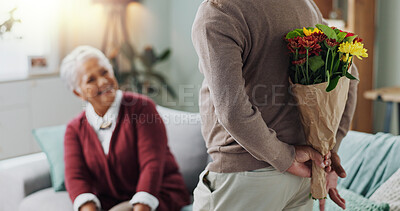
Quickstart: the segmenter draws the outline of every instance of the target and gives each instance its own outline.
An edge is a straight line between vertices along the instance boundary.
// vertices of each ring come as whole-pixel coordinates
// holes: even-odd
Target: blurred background
[[[126,0],[119,1],[97,0],[0,0],[0,159],[8,158],[40,151],[31,134],[31,129],[64,124],[83,110],[84,103],[67,90],[59,77],[58,69],[62,58],[79,45],[90,45],[100,49],[112,60],[121,88],[149,95],[159,104],[180,110],[198,112],[198,91],[203,78],[197,67],[197,57],[191,42],[191,26],[201,0],[190,1],[178,0],[144,0],[139,2]],[[35,64],[43,58],[47,64]]]
[[[58,68],[62,58],[78,45],[90,45],[102,50],[112,61],[121,88],[145,94],[154,99],[157,104],[183,111],[198,112],[198,93],[203,77],[198,70],[198,59],[191,42],[191,27],[198,7],[203,0],[144,0],[138,1],[122,0],[0,0],[0,159],[8,158],[40,151],[31,134],[31,129],[64,124],[84,108],[84,103],[70,93],[59,78]],[[360,79],[357,108],[352,127],[353,130],[371,133],[383,131],[399,134],[399,116],[396,98],[400,93],[395,87],[400,85],[400,71],[397,66],[400,44],[396,39],[400,26],[400,16],[397,12],[400,8],[400,0],[315,0],[325,18],[329,19],[330,25],[358,34],[363,39],[369,54],[369,58],[356,62],[360,73]],[[381,87],[391,89],[382,92]],[[388,91],[389,97],[385,96]]]

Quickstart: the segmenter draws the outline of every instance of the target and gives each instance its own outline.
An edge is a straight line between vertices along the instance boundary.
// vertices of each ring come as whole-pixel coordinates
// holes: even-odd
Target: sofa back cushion
[[[198,177],[208,163],[208,156],[206,149],[205,142],[201,133],[201,119],[199,113],[192,113],[175,110],[159,106],[156,107],[163,120],[166,127],[168,139],[168,144],[180,168],[180,171],[184,177],[185,183],[189,192],[192,193],[198,182]]]

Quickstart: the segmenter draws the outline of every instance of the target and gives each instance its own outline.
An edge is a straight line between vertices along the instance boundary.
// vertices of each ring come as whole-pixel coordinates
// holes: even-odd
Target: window
[[[59,0],[0,0],[0,25],[10,19],[10,11],[16,9],[13,13],[14,18],[21,22],[15,22],[10,32],[5,32],[6,26],[0,27],[0,80],[5,80],[19,78],[24,78],[28,76],[28,56],[46,56],[48,64],[47,67],[51,70],[56,70],[58,65],[58,36],[59,4]]]

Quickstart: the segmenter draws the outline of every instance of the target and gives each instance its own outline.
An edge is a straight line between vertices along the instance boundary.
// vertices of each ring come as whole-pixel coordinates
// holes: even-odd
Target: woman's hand
[[[147,205],[139,203],[137,204],[135,204],[133,208],[133,211],[151,211],[151,208]]]
[[[311,177],[311,161],[314,161],[319,167],[324,168],[325,168],[326,171],[330,170],[330,166],[331,162],[330,158],[331,154],[330,153],[324,157],[317,151],[312,148],[313,147],[307,146],[295,146],[295,159],[291,166],[288,168],[287,172],[288,172],[294,175],[302,177]]]
[[[82,205],[79,209],[79,211],[97,211],[97,208],[95,203],[91,201],[88,202]]]
[[[331,153],[332,167],[332,171],[327,174],[327,186],[326,186],[330,197],[337,205],[343,209],[345,209],[345,200],[340,196],[338,191],[336,187],[337,187],[338,175],[342,178],[346,177],[346,175],[345,171],[341,165],[340,160],[340,159],[337,153],[333,152]],[[319,201],[320,209],[320,211],[324,211],[325,205],[325,199]]]

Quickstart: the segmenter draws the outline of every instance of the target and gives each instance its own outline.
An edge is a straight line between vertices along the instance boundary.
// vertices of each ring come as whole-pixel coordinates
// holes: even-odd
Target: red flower
[[[308,37],[303,37],[300,39],[299,40],[299,44],[303,46],[303,47],[307,49],[311,49],[315,47],[315,45],[318,45],[317,41],[318,41],[317,39],[311,36],[306,36]]]
[[[315,44],[312,49],[309,49],[308,54],[310,57],[313,54],[317,56],[319,55],[319,54],[322,50],[320,45],[319,44]],[[302,55],[306,55],[307,53],[307,52],[306,48],[302,47],[299,51],[299,54]]]
[[[333,47],[337,46],[339,43],[334,39],[326,39],[325,41],[328,46]]]
[[[300,59],[296,61],[292,61],[292,64],[295,65],[301,65],[305,63],[306,62],[306,58],[301,58],[303,59]]]
[[[348,34],[345,36],[345,38],[350,37],[356,35],[353,33],[351,33],[340,30],[340,32],[344,32]]]
[[[353,43],[358,42],[360,43],[364,40],[362,38],[356,37],[353,42],[355,42]]]
[[[304,56],[307,52],[305,48],[301,48],[299,52],[299,54],[303,55],[304,53]],[[309,54],[310,55],[311,55],[310,51]]]
[[[317,44],[316,48],[315,48],[311,50],[313,51],[309,52],[309,56],[313,54],[317,56],[319,55],[319,54],[322,50],[319,44],[318,46]]]
[[[289,42],[289,46],[293,49],[295,50],[300,48],[301,46],[299,43],[299,41],[300,37],[296,37],[292,39],[288,39],[287,41]]]
[[[316,39],[318,43],[320,43],[324,41],[326,38],[327,40],[327,36],[325,34],[321,33],[314,33],[310,36],[314,37],[315,41]]]

